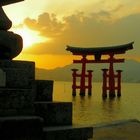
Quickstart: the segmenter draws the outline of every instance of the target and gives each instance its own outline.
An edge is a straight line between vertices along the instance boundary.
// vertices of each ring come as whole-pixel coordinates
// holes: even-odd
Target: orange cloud
[[[52,39],[51,41],[42,43],[34,44],[29,49],[24,51],[24,53],[37,54],[67,54],[65,48],[67,44],[74,46],[87,47],[105,46],[131,42],[131,41],[135,41],[135,51],[131,52],[131,53],[135,54],[139,54],[140,50],[139,46],[140,46],[139,36],[140,32],[139,28],[140,20],[140,14],[136,14],[125,17],[120,19],[113,23],[108,20],[101,20],[99,19],[110,18],[110,13],[104,11],[100,11],[102,12],[91,14],[90,16],[86,16],[83,12],[79,12],[75,14],[68,16],[62,17],[64,18],[60,21],[55,14],[44,13],[38,16],[38,19],[33,19],[27,18],[24,20],[24,24],[29,28],[33,30],[38,31],[41,35],[45,37],[49,37]]]

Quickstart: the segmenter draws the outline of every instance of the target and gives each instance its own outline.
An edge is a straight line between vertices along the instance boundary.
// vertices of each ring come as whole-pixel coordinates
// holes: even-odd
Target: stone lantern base
[[[34,84],[35,78],[34,80],[35,70],[35,66],[34,62],[18,61],[12,61],[2,60],[4,61],[0,61],[0,104],[0,116],[8,116],[29,115],[33,114],[34,110],[33,108],[33,104],[35,97]]]

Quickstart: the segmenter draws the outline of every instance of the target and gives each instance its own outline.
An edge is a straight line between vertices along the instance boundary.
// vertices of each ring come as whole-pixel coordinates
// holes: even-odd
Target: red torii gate
[[[116,46],[105,47],[93,48],[84,48],[67,46],[66,50],[72,52],[73,55],[78,55],[82,56],[82,59],[80,60],[73,60],[73,63],[79,64],[78,63],[82,64],[82,69],[81,74],[79,74],[77,73],[78,69],[72,69],[73,73],[73,86],[72,84],[73,94],[75,97],[76,93],[76,89],[80,88],[80,95],[82,96],[86,95],[85,94],[86,89],[88,89],[88,94],[91,95],[92,93],[92,70],[87,70],[86,72],[86,64],[89,63],[109,63],[109,69],[102,69],[103,73],[103,85],[102,89],[103,89],[102,93],[103,97],[107,97],[107,89],[109,92],[109,96],[111,97],[115,97],[115,90],[117,90],[117,95],[120,96],[121,96],[121,70],[117,70],[117,74],[114,73],[113,63],[120,63],[124,62],[124,59],[115,58],[114,55],[119,54],[123,54],[128,50],[133,49],[133,42],[130,43]],[[76,84],[76,78],[79,77],[80,77],[80,84],[78,87]],[[96,58],[92,60],[88,60],[87,57],[88,56],[93,56]],[[103,55],[107,55],[110,57],[106,59],[102,59],[101,56]],[[115,78],[117,78],[117,86],[115,86]],[[88,78],[88,85],[86,85],[86,78]]]

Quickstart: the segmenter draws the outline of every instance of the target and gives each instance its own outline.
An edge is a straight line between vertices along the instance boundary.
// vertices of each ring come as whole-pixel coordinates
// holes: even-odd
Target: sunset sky
[[[134,41],[134,50],[130,51],[125,56],[130,59],[134,59],[140,61],[140,0],[82,0],[78,1],[74,0],[25,0],[25,1],[14,4],[9,5],[4,7],[6,13],[13,23],[11,30],[23,36],[24,44],[24,48],[22,52],[16,59],[21,60],[27,60],[36,62],[36,67],[40,68],[51,69],[64,66],[72,63],[72,55],[65,50],[66,45],[78,46],[83,47],[90,47],[107,46],[114,45],[123,44]]]

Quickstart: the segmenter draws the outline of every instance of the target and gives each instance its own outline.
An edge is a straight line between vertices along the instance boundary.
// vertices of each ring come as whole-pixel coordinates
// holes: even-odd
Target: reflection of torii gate
[[[107,97],[107,90],[109,91],[109,95],[110,97],[114,97],[115,95],[115,90],[117,90],[118,96],[121,96],[121,70],[117,70],[117,74],[114,73],[113,63],[119,63],[124,62],[124,59],[115,58],[114,55],[119,54],[123,54],[128,50],[133,49],[133,42],[130,42],[132,43],[122,45],[109,47],[91,48],[85,48],[73,47],[67,46],[67,49],[65,50],[72,52],[74,56],[75,55],[79,55],[83,57],[82,58],[81,60],[73,60],[73,63],[78,63],[82,64],[82,70],[81,74],[79,74],[77,73],[78,69],[72,69],[73,73],[73,84],[72,88],[74,97],[76,94],[76,89],[80,88],[80,95],[83,95],[84,97],[86,89],[88,89],[88,94],[91,95],[92,89],[92,70],[87,70],[87,73],[86,70],[86,64],[89,63],[109,63],[109,69],[102,69],[103,73],[103,97]],[[80,77],[80,84],[78,87],[76,84],[76,78],[79,77]],[[95,59],[91,60],[86,59],[88,58],[86,57],[90,55],[91,57],[91,55],[95,57]],[[107,55],[110,57],[106,59],[102,59],[101,56],[103,55]],[[85,84],[86,78],[88,78],[88,85]],[[117,80],[117,85],[115,85],[115,77]]]

